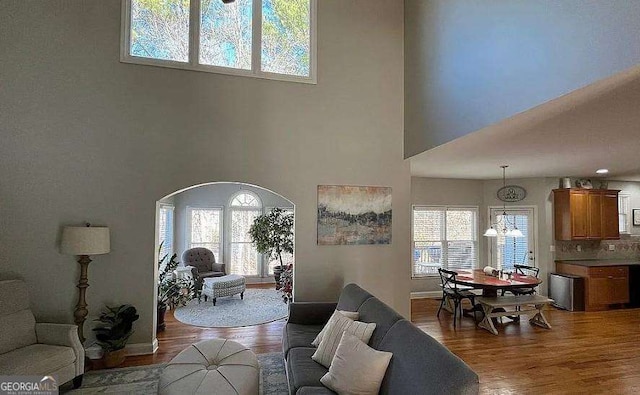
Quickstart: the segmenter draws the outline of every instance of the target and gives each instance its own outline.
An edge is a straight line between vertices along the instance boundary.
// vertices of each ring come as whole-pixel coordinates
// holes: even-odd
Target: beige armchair
[[[36,323],[34,316],[29,308],[29,298],[27,286],[22,280],[1,280],[0,285],[0,375],[25,375],[44,376],[48,375],[56,377],[59,385],[72,380],[75,388],[81,385],[84,369],[84,349],[79,339],[76,325],[44,323]]]

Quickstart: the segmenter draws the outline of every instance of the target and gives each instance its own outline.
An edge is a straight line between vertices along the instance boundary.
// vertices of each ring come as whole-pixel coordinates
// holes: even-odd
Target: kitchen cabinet
[[[618,216],[618,195],[619,191],[615,190],[558,189],[553,191],[554,197],[554,212],[555,240],[584,240],[619,239]]]
[[[579,262],[565,261],[556,261],[556,271],[559,273],[579,276],[584,278],[584,283],[585,311],[591,311],[604,310],[609,309],[611,305],[627,304],[630,300],[629,295],[629,265],[609,266],[596,266],[599,262],[590,262],[586,265]]]

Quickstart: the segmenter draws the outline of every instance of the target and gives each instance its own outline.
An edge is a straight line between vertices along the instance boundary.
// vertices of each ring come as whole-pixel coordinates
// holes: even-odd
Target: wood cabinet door
[[[571,226],[571,235],[573,239],[584,239],[588,238],[588,196],[586,192],[578,191],[572,191],[570,195]]]
[[[602,238],[602,221],[603,217],[602,206],[603,195],[600,193],[595,193],[591,192],[587,194],[587,199],[588,233],[587,238],[600,239]]]
[[[629,303],[629,282],[628,277],[613,277],[615,278],[609,279],[610,283],[609,303],[614,304]]]
[[[620,239],[619,228],[619,224],[618,195],[615,193],[604,193],[602,200],[602,239]]]
[[[588,305],[594,307],[610,305],[610,279],[606,277],[591,277],[589,280],[589,288]]]

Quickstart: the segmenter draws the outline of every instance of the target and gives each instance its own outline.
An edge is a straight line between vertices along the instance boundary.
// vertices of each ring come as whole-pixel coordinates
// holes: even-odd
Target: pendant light
[[[509,221],[506,211],[506,203],[503,199],[503,212],[500,220],[496,220],[496,222],[492,222],[491,217],[489,218],[490,226],[483,235],[487,237],[496,237],[500,234],[506,237],[510,237],[517,238],[524,237],[523,233],[517,228],[515,214],[513,217],[513,222]],[[503,181],[503,188],[506,187],[506,169],[509,165],[502,165]]]

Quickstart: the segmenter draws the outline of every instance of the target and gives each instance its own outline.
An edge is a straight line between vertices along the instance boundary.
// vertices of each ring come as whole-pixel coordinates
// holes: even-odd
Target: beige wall
[[[360,284],[405,315],[409,316],[410,261],[410,168],[403,158],[403,2],[399,0],[323,0],[318,2],[318,85],[307,85],[119,63],[120,0],[97,1],[65,0],[49,1],[15,0],[0,2],[0,181],[0,273],[4,276],[20,276],[28,282],[32,292],[32,307],[38,319],[71,322],[77,293],[78,266],[71,257],[58,254],[57,239],[61,225],[90,222],[111,227],[112,253],[96,257],[90,268],[89,315],[96,315],[103,303],[133,303],[141,313],[132,342],[147,343],[153,339],[154,291],[154,222],[156,201],[178,189],[210,181],[239,181],[258,185],[282,194],[296,205],[296,254],[295,291],[297,300],[335,300],[343,284],[353,281]],[[380,185],[393,187],[393,244],[386,246],[316,246],[316,189],[318,184]]]

